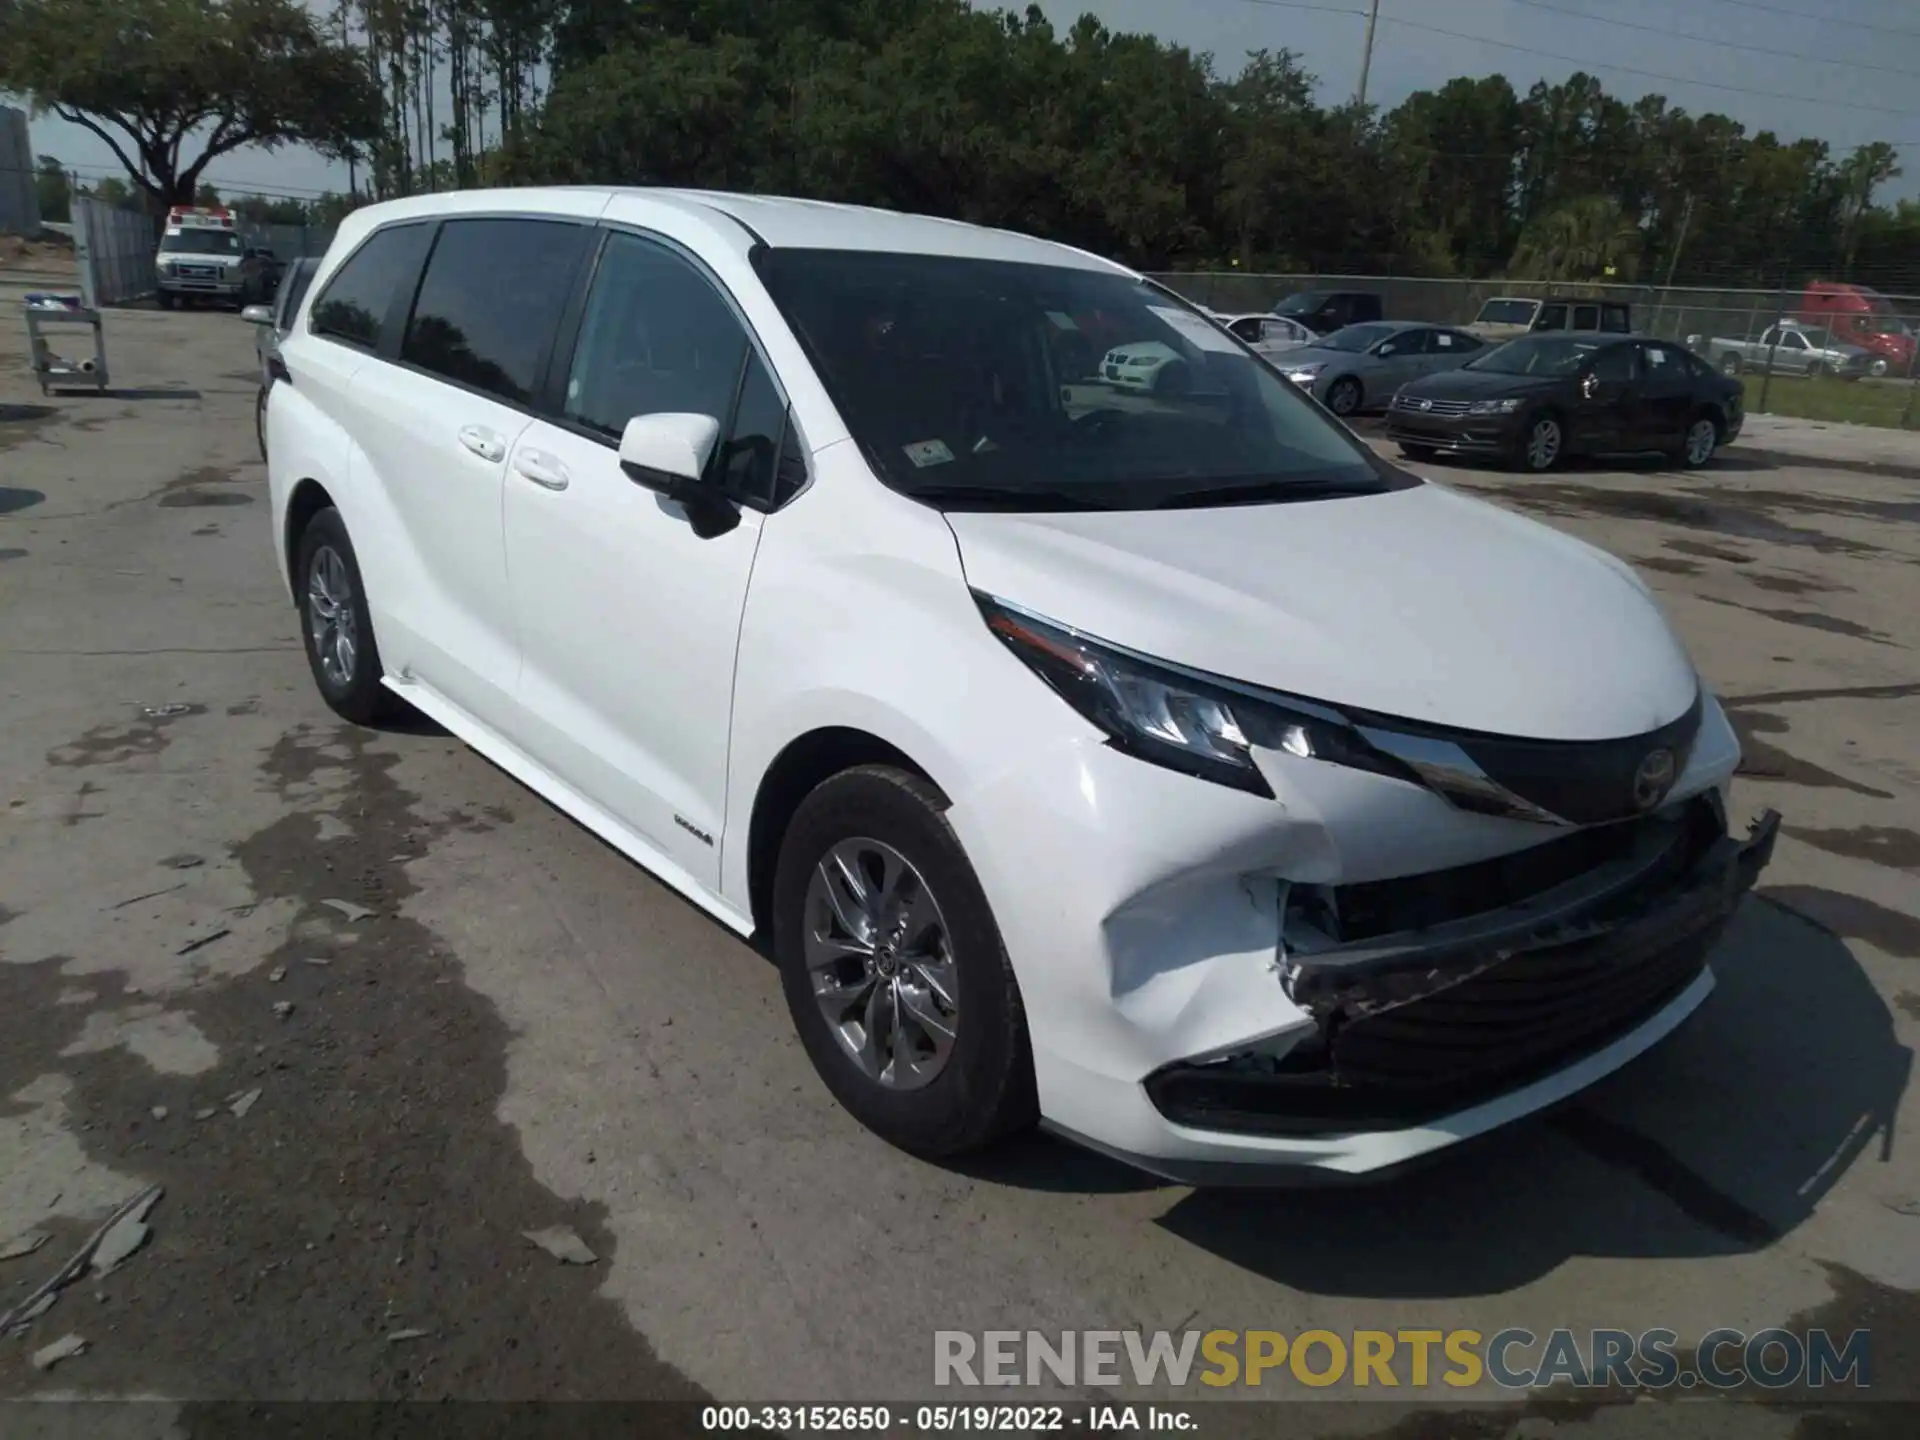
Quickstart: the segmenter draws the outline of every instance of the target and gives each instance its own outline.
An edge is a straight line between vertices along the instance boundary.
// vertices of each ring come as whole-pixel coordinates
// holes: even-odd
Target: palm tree
[[[1626,214],[1618,201],[1611,196],[1592,196],[1568,203],[1527,225],[1508,267],[1511,277],[1550,281],[1612,279],[1632,281],[1642,256],[1644,237],[1635,220]]]

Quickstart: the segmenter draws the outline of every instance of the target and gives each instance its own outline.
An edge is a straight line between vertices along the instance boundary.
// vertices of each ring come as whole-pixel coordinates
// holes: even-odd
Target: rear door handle
[[[514,469],[522,477],[549,490],[560,491],[567,488],[570,478],[567,469],[561,461],[545,452],[537,450],[522,450],[515,456]]]
[[[469,451],[487,461],[498,461],[503,458],[506,449],[504,440],[497,435],[480,427],[469,425],[459,431],[459,440]]]

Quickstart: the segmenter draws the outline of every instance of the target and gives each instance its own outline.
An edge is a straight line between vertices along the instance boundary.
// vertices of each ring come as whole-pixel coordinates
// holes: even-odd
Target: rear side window
[[[1567,328],[1567,307],[1563,305],[1548,305],[1541,308],[1534,328],[1542,330],[1558,330]]]
[[[630,235],[618,233],[609,236],[590,292],[569,375],[563,407],[566,418],[616,440],[634,416],[656,413],[688,412],[709,415],[724,424],[730,414],[750,345],[745,328],[725,299],[699,270],[671,249]]]
[[[1627,333],[1631,330],[1629,309],[1626,305],[1610,304],[1602,307],[1601,328],[1606,331],[1620,333]]]
[[[538,387],[560,318],[591,233],[583,224],[533,219],[474,219],[446,221],[432,252],[402,345],[400,359],[444,378],[520,405],[530,401]]]
[[[368,349],[379,349],[396,299],[411,291],[432,235],[432,226],[422,223],[391,226],[373,233],[333,276],[313,308],[309,323],[311,332]]]
[[[1573,328],[1579,330],[1597,330],[1599,326],[1599,308],[1595,306],[1579,306],[1574,308],[1574,319]]]

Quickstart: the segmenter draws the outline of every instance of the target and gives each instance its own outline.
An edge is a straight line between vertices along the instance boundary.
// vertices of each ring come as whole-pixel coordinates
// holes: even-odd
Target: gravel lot
[[[1433,473],[1605,545],[1643,569],[1748,741],[1742,808],[1776,805],[1788,821],[1774,864],[1723,946],[1720,991],[1679,1036],[1566,1111],[1396,1187],[1349,1194],[1194,1194],[1038,1139],[963,1173],[926,1166],[880,1147],[832,1104],[792,1038],[772,967],[504,775],[430,727],[378,735],[337,725],[314,695],[269,551],[264,470],[254,454],[252,332],[230,314],[125,312],[109,317],[114,394],[41,399],[13,316],[0,333],[0,1240],[45,1231],[39,1252],[0,1263],[0,1310],[23,1298],[127,1196],[161,1183],[151,1242],[109,1278],[75,1284],[23,1339],[0,1340],[0,1397],[58,1391],[170,1397],[926,1399],[936,1329],[1668,1326],[1684,1335],[1781,1323],[1873,1328],[1876,1390],[1920,1393],[1920,1165],[1903,1129],[1920,998],[1920,443],[1911,467],[1789,457],[1738,446],[1696,477],[1645,465],[1529,480],[1440,465]],[[1403,1396],[1426,1406],[1311,1406],[1292,1433],[1617,1435],[1709,1432],[1695,1406],[1440,1411],[1445,1396]],[[522,1237],[558,1225],[582,1237],[596,1262],[565,1265]],[[43,1376],[27,1356],[72,1331],[92,1347]],[[1827,1435],[1799,1411],[1774,1411],[1739,1433]],[[227,1434],[221,1412],[186,1405],[168,1421],[180,1435]],[[1856,1404],[1854,1434],[1911,1434],[1899,1415]]]

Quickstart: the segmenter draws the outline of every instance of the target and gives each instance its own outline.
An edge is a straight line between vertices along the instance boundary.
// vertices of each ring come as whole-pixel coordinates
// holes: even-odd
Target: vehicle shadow
[[[1635,1258],[1700,1257],[1764,1249],[1799,1225],[1856,1160],[1890,1158],[1896,1110],[1909,1082],[1913,1054],[1895,1038],[1890,1012],[1845,944],[1821,926],[1767,900],[1746,901],[1715,955],[1716,992],[1673,1038],[1563,1108],[1490,1138],[1483,1145],[1388,1184],[1333,1190],[1192,1192],[1157,1222],[1196,1247],[1302,1292],[1369,1298],[1438,1298],[1498,1293],[1531,1282],[1578,1255]]]
[[[105,398],[134,401],[143,400],[199,400],[204,397],[199,389],[181,387],[177,388],[111,388],[98,392]]]
[[[27,509],[44,502],[47,498],[45,493],[35,489],[12,487],[0,485],[0,516]]]

